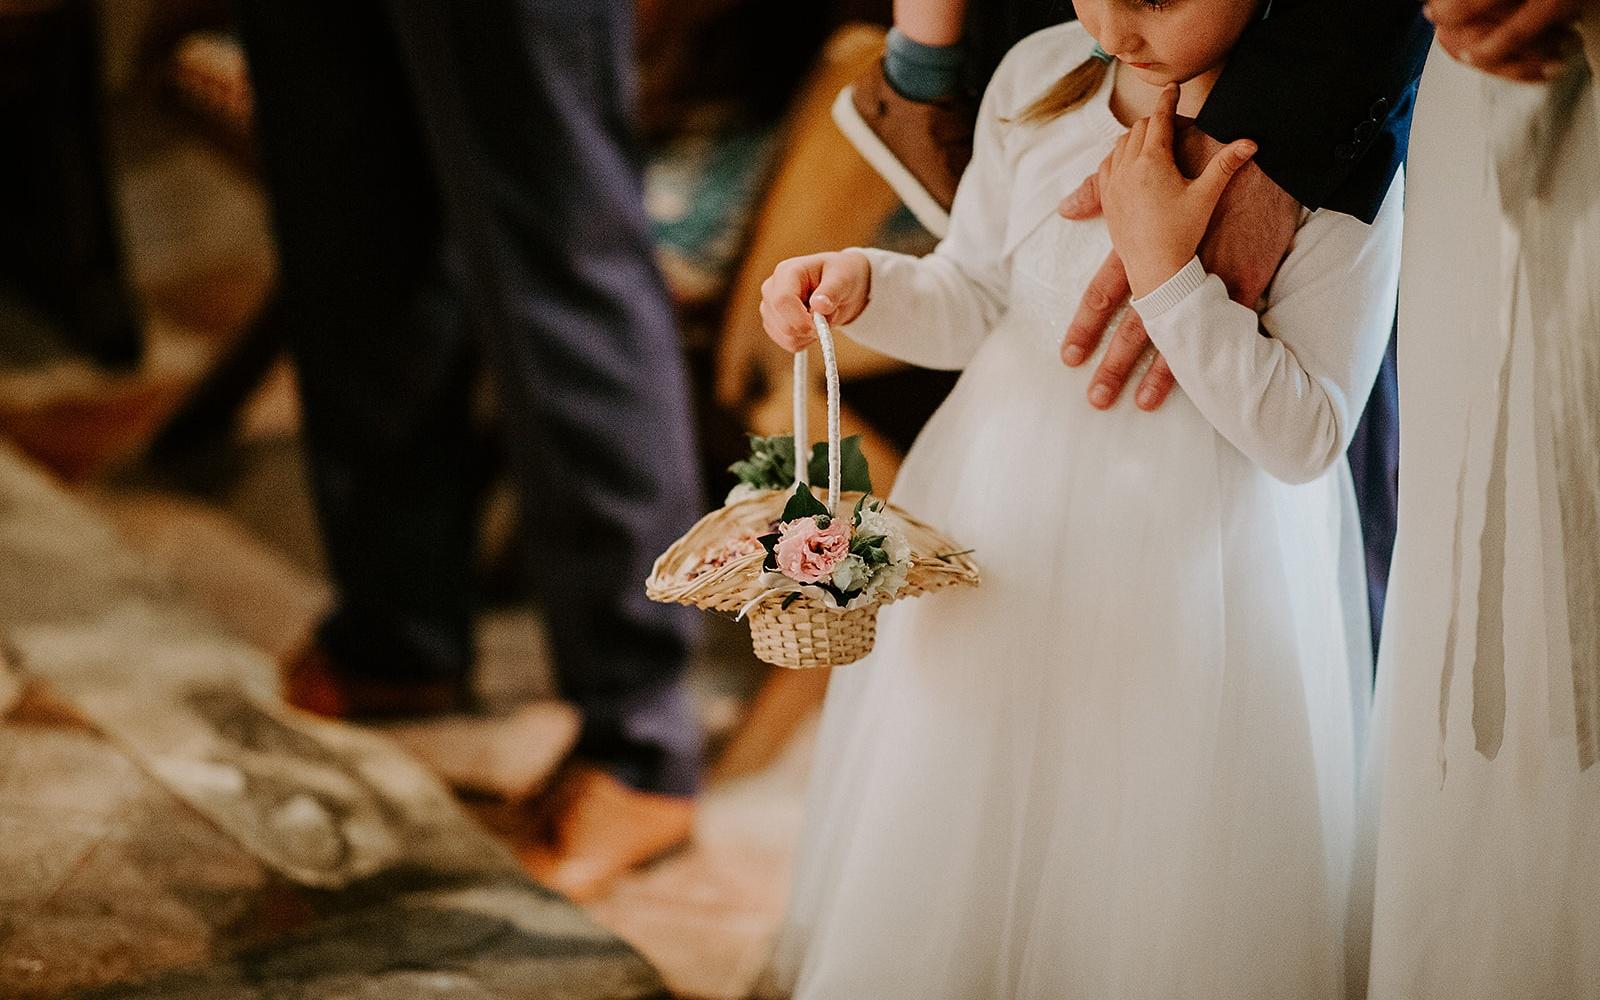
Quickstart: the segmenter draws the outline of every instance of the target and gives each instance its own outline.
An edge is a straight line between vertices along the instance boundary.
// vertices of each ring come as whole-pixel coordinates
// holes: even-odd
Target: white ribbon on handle
[[[813,313],[813,322],[823,354],[828,408],[828,494],[826,504],[830,516],[837,516],[841,477],[840,462],[840,389],[834,341],[829,324],[823,316]],[[795,353],[793,375],[793,414],[795,453],[795,478],[797,483],[808,483],[808,350]],[[736,620],[742,620],[759,602],[781,593],[806,592],[821,599],[825,605],[838,607],[832,597],[818,587],[799,584],[775,573],[767,573],[761,578],[763,583],[775,584],[745,604],[737,614]]]
[[[824,360],[828,413],[828,497],[826,503],[830,516],[836,516],[840,486],[840,389],[834,341],[829,324],[822,315],[813,312],[812,317]],[[801,350],[794,355],[793,384],[793,414],[795,453],[795,478],[797,483],[808,483],[809,432],[808,427],[808,350]]]

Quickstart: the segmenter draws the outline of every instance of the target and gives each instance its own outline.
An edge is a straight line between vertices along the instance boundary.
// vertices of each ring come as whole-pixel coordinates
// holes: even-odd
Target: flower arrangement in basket
[[[650,598],[750,618],[754,653],[767,663],[796,668],[842,665],[859,660],[873,649],[878,609],[885,604],[952,586],[976,586],[980,575],[968,552],[899,508],[872,496],[867,467],[856,438],[840,440],[838,375],[831,332],[824,318],[813,317],[825,364],[828,404],[828,440],[805,456],[795,443],[806,438],[806,350],[794,356],[794,437],[752,438],[752,457],[731,467],[740,480],[723,507],[705,516],[659,558],[645,587]],[[826,500],[819,498],[810,483],[826,474]]]

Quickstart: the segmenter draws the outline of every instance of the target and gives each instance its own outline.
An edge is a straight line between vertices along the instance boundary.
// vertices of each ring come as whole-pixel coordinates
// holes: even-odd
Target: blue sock
[[[896,28],[890,28],[883,70],[889,83],[902,96],[919,101],[934,101],[951,95],[957,90],[964,61],[964,47],[960,42],[944,46],[929,46],[911,39]]]

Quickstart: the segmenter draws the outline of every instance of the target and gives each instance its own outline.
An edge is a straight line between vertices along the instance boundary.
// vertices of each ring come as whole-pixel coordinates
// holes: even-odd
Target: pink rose
[[[832,520],[827,528],[819,528],[814,517],[804,517],[781,526],[779,540],[774,549],[778,570],[797,582],[811,584],[830,580],[837,566],[849,556],[851,533],[849,519],[837,518]]]

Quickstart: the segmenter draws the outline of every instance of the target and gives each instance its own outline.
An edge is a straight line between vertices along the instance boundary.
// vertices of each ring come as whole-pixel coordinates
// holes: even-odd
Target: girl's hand
[[[765,331],[774,342],[793,353],[803,350],[816,339],[810,312],[818,313],[834,324],[846,324],[858,317],[868,302],[871,278],[871,263],[863,253],[851,251],[813,254],[789,259],[778,264],[773,273],[761,286],[762,296],[760,311]]]
[[[1141,297],[1152,292],[1181,269],[1195,254],[1219,199],[1235,172],[1247,163],[1256,150],[1255,142],[1239,140],[1217,151],[1196,180],[1189,181],[1177,168],[1173,146],[1174,118],[1180,89],[1173,83],[1163,90],[1156,112],[1134,125],[1101,165],[1097,181],[1103,209],[1117,254],[1124,263],[1133,297]]]

